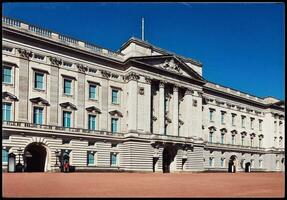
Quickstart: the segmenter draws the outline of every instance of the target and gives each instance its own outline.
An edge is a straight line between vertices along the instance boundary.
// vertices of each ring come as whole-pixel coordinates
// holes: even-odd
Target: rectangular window
[[[112,118],[112,119],[111,123],[112,121],[111,126],[111,132],[113,133],[118,132],[118,119],[116,118]]]
[[[89,154],[88,152],[87,159],[87,164],[90,165],[94,165],[95,161],[94,163],[94,154],[90,152]]]
[[[38,89],[44,89],[44,86],[43,88],[44,84],[44,74],[40,73],[35,73],[35,88]]]
[[[213,122],[213,116],[214,110],[211,110],[210,108],[209,119],[210,117],[210,122]]]
[[[221,159],[221,167],[225,167],[224,166],[225,159]]]
[[[2,75],[2,79],[3,83],[12,83],[12,68],[10,67],[5,67],[7,66],[3,67]]]
[[[250,118],[250,128],[253,129],[254,129],[254,118]]]
[[[253,147],[253,137],[252,139],[251,137],[250,142],[251,147]]]
[[[259,138],[259,147],[262,147],[262,138]]]
[[[36,124],[43,124],[43,108],[35,107],[34,108],[34,114],[33,123]]]
[[[9,103],[2,103],[2,120],[5,121],[9,121],[13,120],[11,118],[11,108],[12,106],[11,105],[13,104]]]
[[[274,131],[277,132],[277,121],[274,121]]]
[[[89,129],[92,130],[96,130],[96,116],[94,115],[89,115]]]
[[[71,112],[65,111],[63,113],[63,126],[67,128],[70,128],[71,126]]]
[[[243,147],[244,145],[244,137],[241,137],[241,143]]]
[[[213,133],[209,133],[209,142],[212,143],[213,141]]]
[[[224,144],[224,134],[221,134],[221,144]]]
[[[242,123],[241,124],[242,128],[245,128],[245,116],[242,116],[242,120],[241,121]]]
[[[259,160],[259,168],[262,168],[262,160]]]
[[[221,124],[225,124],[225,112],[222,111],[221,114]]]
[[[111,153],[111,166],[116,166],[117,164],[117,154],[113,153]]]
[[[112,89],[112,103],[114,104],[118,104],[118,90]]]
[[[259,129],[261,132],[262,128],[262,122],[264,121],[260,120],[259,121]]]
[[[235,126],[235,122],[236,114],[232,114],[232,125]]]
[[[8,151],[4,149],[2,149],[2,163],[8,163]]]
[[[209,158],[209,166],[213,166],[213,158]]]
[[[236,144],[235,143],[235,135],[232,135],[232,145]]]
[[[72,80],[64,79],[64,94],[69,95],[73,94],[71,93],[72,89],[71,86],[72,88]]]
[[[96,85],[94,85],[90,84],[89,87],[89,98],[92,99],[96,99],[96,87],[97,89]]]

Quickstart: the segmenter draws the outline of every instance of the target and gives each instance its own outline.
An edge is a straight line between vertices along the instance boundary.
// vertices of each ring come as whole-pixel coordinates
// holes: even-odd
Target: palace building
[[[220,171],[225,172],[252,171],[284,171],[285,159],[285,126],[284,101],[270,97],[262,98],[205,80],[202,73],[203,64],[198,61],[181,56],[157,47],[145,41],[132,37],[115,52],[92,44],[6,17],[2,18],[2,171],[15,171],[15,165],[20,163],[25,172],[41,172],[57,171],[62,168],[63,163],[67,162],[77,171],[134,171],[157,172],[181,172]]]

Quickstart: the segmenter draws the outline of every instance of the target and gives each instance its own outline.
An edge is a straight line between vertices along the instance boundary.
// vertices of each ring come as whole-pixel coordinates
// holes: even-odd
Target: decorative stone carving
[[[111,76],[112,78],[116,78],[116,79],[120,76],[118,74],[112,73]]]
[[[56,66],[60,66],[62,64],[62,60],[58,58],[54,57],[49,57],[49,59],[52,65]]]
[[[178,92],[179,88],[179,86],[178,85],[174,85],[173,90],[174,92]]]
[[[14,95],[8,92],[2,92],[2,99],[15,101],[19,101],[17,97]]]
[[[152,115],[152,120],[155,121],[157,120],[157,117],[153,116]]]
[[[132,80],[136,81],[140,79],[140,76],[134,72],[129,73],[126,77],[125,75],[125,80],[128,81]]]
[[[160,65],[160,67],[169,71],[175,72],[178,73],[182,74],[181,73],[180,68],[175,62],[173,58],[170,60],[165,60],[165,61],[164,63]]]
[[[85,72],[88,71],[88,68],[81,64],[77,63],[76,62],[77,69],[78,67],[79,72],[83,73],[87,73]]]
[[[197,100],[193,100],[193,106],[196,107],[197,107]]]
[[[31,57],[32,57],[33,54],[32,51],[29,51],[25,49],[17,49],[19,53],[19,54],[22,58],[29,59]]]
[[[140,87],[139,86],[138,91],[140,95],[144,95],[144,87]]]
[[[167,82],[166,81],[162,81],[162,79],[159,83],[159,87],[163,88]]]
[[[146,76],[145,75],[145,79],[146,83],[150,84],[152,80],[150,77]]]
[[[46,100],[40,97],[35,97],[37,98],[31,98],[30,101],[37,104],[41,105],[42,104],[43,105],[50,106],[49,102]]]
[[[188,88],[189,89],[186,89],[185,95],[191,95],[195,92],[193,90]]]
[[[100,70],[103,77],[106,78],[110,78],[111,76],[111,72],[109,72],[105,70]]]

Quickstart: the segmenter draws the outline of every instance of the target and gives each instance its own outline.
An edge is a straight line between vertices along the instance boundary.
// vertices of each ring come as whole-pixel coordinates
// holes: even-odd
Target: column
[[[192,125],[193,124],[192,121],[192,113],[193,115],[192,108],[192,98],[193,90],[189,89],[187,89],[185,93],[185,109],[184,114],[185,112],[185,120],[184,118],[185,125],[184,136],[189,137],[191,137]]]
[[[164,82],[160,81],[159,86],[159,134],[164,134],[164,130],[165,118],[164,101]]]
[[[128,96],[128,102],[127,106],[128,112],[128,131],[131,132],[136,132],[137,130],[137,122],[138,124],[137,117],[138,112],[137,107],[138,100],[137,97],[137,83],[136,79],[130,79],[128,83],[127,82]]]
[[[179,132],[178,134],[178,112],[179,114],[178,107],[178,86],[175,85],[173,88],[173,122],[172,120],[173,124],[173,135],[178,136]]]

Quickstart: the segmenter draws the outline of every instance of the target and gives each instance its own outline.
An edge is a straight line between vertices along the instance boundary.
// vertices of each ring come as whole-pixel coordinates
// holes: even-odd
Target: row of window
[[[279,132],[282,132],[283,124],[283,122],[281,121],[279,121]],[[277,132],[277,121],[274,121],[274,132]]]
[[[33,123],[36,124],[43,124],[44,121],[43,116],[43,112],[44,108],[40,107],[34,107],[33,114]],[[10,103],[2,103],[2,117],[3,121],[10,121],[13,119],[11,118],[12,108],[11,110],[12,104]],[[72,127],[72,112],[70,111],[63,111],[63,127],[70,128]],[[97,115],[93,115],[89,114],[88,117],[88,129],[93,130],[97,130]],[[118,118],[111,118],[111,132],[118,132]]]
[[[214,109],[210,109],[209,116],[209,118],[210,122],[214,122],[214,114],[215,110]],[[221,124],[225,124],[226,113],[225,111],[221,111]],[[233,113],[231,113],[232,121],[231,120],[232,126],[236,126],[235,121],[236,121],[236,117],[237,115]],[[246,118],[247,117],[242,115],[241,118],[241,127],[244,128],[245,128]],[[254,123],[255,119],[251,117],[250,120],[250,129],[254,129]],[[262,124],[263,120],[259,119],[259,130],[262,130]]]
[[[221,158],[220,161],[220,167],[224,168],[228,166],[226,164],[226,160],[225,158]],[[209,157],[209,166],[212,167],[214,166],[214,157]],[[259,168],[262,168],[263,164],[263,160],[259,160]],[[254,166],[254,160],[252,160],[250,161],[251,167],[252,169]],[[244,169],[245,167],[245,160],[243,160],[242,163],[241,167]]]
[[[45,83],[44,79],[45,73],[37,72],[35,72],[34,81],[34,88],[38,90],[45,90]],[[2,77],[3,83],[10,84],[12,84],[12,67],[10,67],[4,66],[3,69],[2,73]],[[73,95],[73,90],[72,88],[73,80],[68,78],[64,78],[63,81],[63,92],[64,94],[69,96]],[[97,94],[97,85],[92,83],[89,83],[89,99],[97,100],[98,99]],[[112,89],[112,103],[115,104],[119,104],[119,91],[116,89]]]
[[[209,142],[212,143],[214,142],[213,138],[214,136],[214,132],[210,132],[209,135]],[[221,138],[220,142],[221,144],[225,144],[226,143],[225,138],[225,134],[221,134]],[[235,135],[231,135],[231,144],[234,145],[235,145]],[[254,138],[252,137],[250,137],[250,146],[253,147],[254,145]],[[244,146],[245,144],[245,138],[243,135],[241,138],[241,145]],[[259,139],[259,147],[262,147],[262,139],[261,137],[257,138]]]

